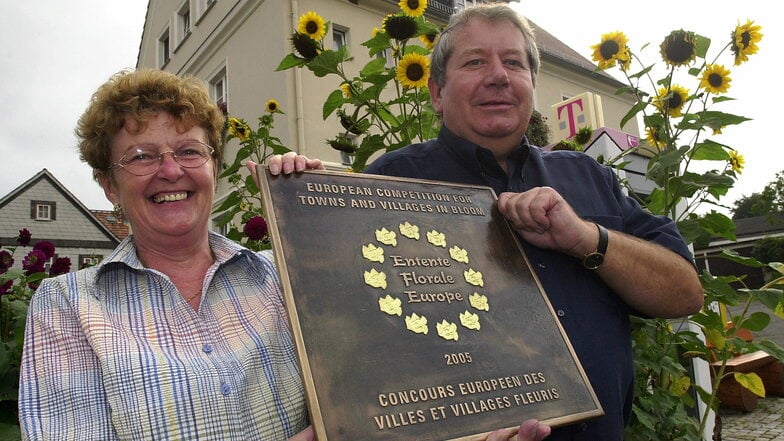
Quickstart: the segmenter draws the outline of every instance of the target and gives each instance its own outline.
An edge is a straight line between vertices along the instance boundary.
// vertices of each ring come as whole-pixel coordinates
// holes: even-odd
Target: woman
[[[221,132],[224,118],[199,80],[151,70],[118,73],[97,90],[76,129],[81,157],[91,166],[108,199],[122,211],[133,233],[97,266],[43,281],[30,303],[20,381],[19,412],[24,439],[148,439],[285,440],[306,428],[308,420],[303,391],[274,266],[269,253],[254,253],[208,229],[222,151]],[[274,158],[288,169],[323,168],[320,162],[290,155]]]

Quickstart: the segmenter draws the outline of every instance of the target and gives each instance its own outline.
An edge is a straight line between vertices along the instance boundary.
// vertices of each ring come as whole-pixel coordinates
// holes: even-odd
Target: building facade
[[[347,44],[354,59],[344,64],[349,76],[355,75],[371,58],[361,43],[371,38],[373,28],[380,27],[385,15],[400,12],[397,0],[150,0],[136,68],[159,68],[179,75],[192,74],[207,82],[214,100],[225,103],[230,114],[252,122],[263,113],[266,100],[275,99],[285,113],[275,118],[275,135],[288,147],[310,157],[321,158],[330,169],[345,169],[349,163],[345,155],[329,146],[326,141],[343,130],[334,114],[325,121],[322,117],[322,106],[329,94],[339,86],[340,79],[333,76],[318,78],[309,71],[297,68],[276,72],[276,68],[282,59],[293,50],[290,39],[302,14],[312,10],[331,23],[323,45],[334,48]],[[596,71],[596,66],[534,23],[536,17],[529,17],[536,33],[542,60],[535,93],[535,106],[552,124],[556,119],[549,109],[554,104],[587,91],[601,97],[606,127],[620,130],[619,123],[633,103],[630,96],[615,94],[621,83],[604,73]],[[439,26],[444,25],[452,12],[476,2],[469,0],[429,0],[426,18]],[[226,182],[219,183],[216,201],[217,205],[230,191]],[[635,120],[622,129],[635,135],[640,133]],[[228,146],[224,157],[233,159],[237,147],[236,142]]]
[[[14,267],[21,268],[23,258],[36,242],[45,240],[54,243],[58,257],[70,257],[72,270],[97,263],[112,251],[129,232],[128,226],[110,212],[91,212],[45,168],[18,187],[0,199],[0,243],[4,247],[16,247],[19,231],[25,227],[33,236],[29,247],[17,247]]]

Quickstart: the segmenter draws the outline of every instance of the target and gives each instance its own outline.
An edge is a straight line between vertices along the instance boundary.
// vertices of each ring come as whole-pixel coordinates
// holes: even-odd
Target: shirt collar
[[[124,239],[111,253],[95,267],[99,275],[118,264],[123,264],[135,270],[142,270],[146,269],[138,258],[134,242],[134,236],[131,234]],[[208,241],[216,260],[219,265],[226,263],[240,254],[248,256],[255,256],[252,251],[223,236],[213,232],[209,231]]]

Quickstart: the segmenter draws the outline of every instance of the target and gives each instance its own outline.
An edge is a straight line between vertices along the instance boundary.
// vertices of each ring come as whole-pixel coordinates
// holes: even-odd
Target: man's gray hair
[[[453,39],[454,33],[472,20],[477,19],[492,22],[508,21],[517,27],[521,32],[526,42],[528,59],[530,65],[533,85],[535,85],[540,63],[539,53],[533,31],[526,19],[508,5],[499,3],[480,4],[466,8],[452,15],[445,29],[439,36],[434,46],[431,56],[431,78],[441,87],[445,86],[446,76],[446,65],[453,52],[455,43]]]

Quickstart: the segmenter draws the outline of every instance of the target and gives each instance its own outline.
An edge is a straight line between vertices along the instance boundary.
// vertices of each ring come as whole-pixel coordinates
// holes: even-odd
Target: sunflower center
[[[616,55],[620,51],[620,47],[616,41],[610,40],[603,43],[600,48],[600,53],[604,59],[609,59]]]
[[[415,10],[419,8],[419,1],[417,0],[408,0],[407,3],[407,5],[410,9]]]
[[[424,70],[422,66],[418,63],[414,63],[406,67],[406,76],[410,81],[415,82],[420,80],[424,75]]]
[[[671,97],[667,100],[667,105],[669,109],[676,109],[680,107],[682,105],[683,101],[681,95],[678,93],[673,93]]]
[[[319,27],[317,22],[312,21],[308,21],[305,27],[306,30],[308,34],[314,34],[318,31]]]
[[[675,39],[667,45],[666,51],[667,58],[672,62],[678,64],[686,62],[691,58],[694,48],[692,44],[687,41]]]
[[[742,33],[741,34],[741,43],[743,47],[743,48],[747,48],[749,45],[751,40],[751,36],[749,32],[747,31]]]
[[[711,73],[708,77],[708,81],[711,86],[716,88],[721,86],[723,82],[723,77],[719,74],[715,73]]]

